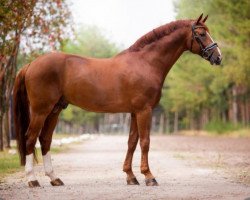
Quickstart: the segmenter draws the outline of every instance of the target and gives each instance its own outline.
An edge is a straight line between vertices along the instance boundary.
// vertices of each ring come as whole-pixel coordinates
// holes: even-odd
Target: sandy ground
[[[99,136],[95,139],[86,141],[80,144],[73,145],[68,152],[53,155],[53,160],[54,168],[58,175],[64,182],[66,186],[56,187],[52,187],[49,182],[48,178],[44,176],[42,164],[37,165],[35,169],[38,179],[42,187],[30,189],[27,185],[23,172],[13,174],[5,179],[5,182],[0,185],[0,199],[15,199],[22,200],[33,199],[52,200],[89,199],[96,199],[100,200],[105,199],[133,199],[137,200],[144,199],[240,199],[246,199],[250,197],[249,173],[250,171],[250,139],[244,139],[204,137],[170,136],[152,136],[151,142],[150,161],[151,170],[154,174],[160,186],[156,187],[147,187],[144,182],[144,178],[139,169],[140,152],[138,147],[134,159],[134,171],[140,184],[139,186],[126,186],[126,175],[122,171],[122,167],[125,156],[127,145],[127,136]]]

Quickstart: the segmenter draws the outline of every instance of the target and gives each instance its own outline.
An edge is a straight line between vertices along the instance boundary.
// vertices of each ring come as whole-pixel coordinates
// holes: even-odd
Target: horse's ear
[[[198,24],[202,18],[203,16],[203,12],[198,19],[197,18],[196,24]]]
[[[203,19],[203,23],[205,23],[208,17],[208,15]]]

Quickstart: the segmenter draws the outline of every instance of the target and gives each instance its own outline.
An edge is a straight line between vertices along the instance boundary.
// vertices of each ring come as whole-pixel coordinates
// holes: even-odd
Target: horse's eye
[[[205,37],[207,35],[205,34],[207,33],[204,32],[200,33],[201,38],[202,37]]]

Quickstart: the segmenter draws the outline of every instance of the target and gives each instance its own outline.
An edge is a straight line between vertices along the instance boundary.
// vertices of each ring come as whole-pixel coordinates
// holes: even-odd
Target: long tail
[[[25,83],[25,76],[28,65],[25,65],[21,70],[16,77],[14,85],[13,93],[14,107],[14,118],[15,126],[16,138],[18,150],[20,157],[21,165],[25,165],[26,159],[26,134],[30,121],[29,108],[29,104]]]

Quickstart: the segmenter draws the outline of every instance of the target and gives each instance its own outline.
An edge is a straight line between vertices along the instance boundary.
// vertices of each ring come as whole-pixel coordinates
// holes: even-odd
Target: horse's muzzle
[[[220,65],[222,60],[222,56],[220,55],[216,56],[218,57],[211,56],[209,60],[212,65],[214,64],[219,65]]]
[[[216,64],[216,65],[220,65],[221,64],[222,58],[221,54],[216,53],[218,52],[213,51],[211,52],[207,54],[206,55],[205,53],[206,57],[204,56],[205,59],[209,61],[211,65]]]
[[[219,57],[218,55],[214,63],[217,65],[220,65],[222,60],[222,56],[219,55]]]

